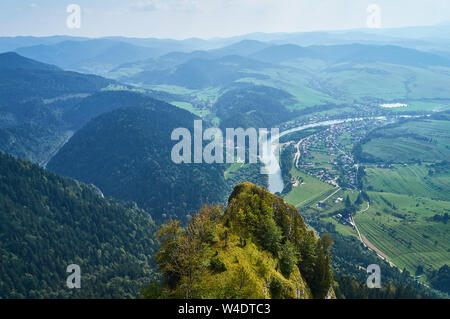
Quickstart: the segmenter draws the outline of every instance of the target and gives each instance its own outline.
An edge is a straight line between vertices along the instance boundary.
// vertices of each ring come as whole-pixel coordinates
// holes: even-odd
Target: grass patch
[[[211,113],[210,112],[210,111],[206,109],[199,109],[194,107],[191,103],[187,102],[174,101],[176,102],[171,102],[171,104],[177,107],[188,111],[200,117],[204,117]]]
[[[450,172],[429,176],[429,168],[425,165],[398,165],[394,165],[390,168],[384,168],[370,167],[366,168],[366,175],[364,179],[365,188],[372,191],[404,194],[414,196],[428,197],[433,199],[450,200]]]
[[[298,185],[300,186],[295,187],[284,197],[285,201],[295,206],[296,207],[300,207],[306,204],[310,201],[321,197],[334,189],[334,187],[300,171],[293,167],[290,172],[293,178],[298,178],[303,181]]]
[[[435,162],[450,159],[450,121],[442,120],[426,120],[408,121],[383,129],[377,130],[376,136],[363,145],[363,152],[376,159],[385,162],[397,163],[430,162]]]
[[[401,268],[407,268],[413,275],[420,264],[426,268],[438,268],[445,264],[450,262],[450,224],[431,221],[430,218],[436,214],[443,214],[450,211],[450,202],[433,200],[420,197],[389,193],[368,192],[371,199],[371,207],[367,212],[356,214],[355,220],[362,234],[366,236],[375,246],[388,256],[393,263]]]

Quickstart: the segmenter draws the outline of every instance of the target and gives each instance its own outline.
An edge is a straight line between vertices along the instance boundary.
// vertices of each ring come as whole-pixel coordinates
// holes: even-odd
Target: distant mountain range
[[[55,66],[31,60],[20,56],[16,53],[11,52],[9,53],[0,54],[0,94],[2,97],[0,105],[9,105],[14,102],[30,100],[33,98],[42,98],[49,99],[69,94],[82,93],[91,93],[105,87],[110,84],[115,82],[93,75],[88,75],[65,71]]]
[[[48,45],[41,45],[21,48],[16,50],[17,53],[27,57],[48,63],[57,65],[65,69],[89,72],[94,71],[99,74],[108,70],[120,64],[131,62],[159,55],[166,51],[155,48],[151,48],[133,45],[125,42],[118,42],[111,40],[101,39],[99,40],[75,41],[65,41],[60,43]]]
[[[357,43],[372,45],[392,45],[449,55],[450,39],[450,27],[444,24],[435,26],[423,27],[412,27],[392,29],[363,29],[336,31],[329,31],[294,33],[277,33],[271,34],[257,33],[227,38],[216,38],[207,40],[194,38],[182,40],[147,38],[106,37],[97,39],[64,36],[44,37],[0,37],[0,52],[15,51],[24,56],[44,62],[54,64],[63,68],[83,72],[104,75],[115,68],[123,64],[159,57],[171,52],[188,52],[209,50],[213,56],[238,55],[247,56],[263,49],[268,46],[276,45],[291,44],[302,46],[340,45]]]
[[[347,44],[326,46],[318,45],[305,47],[294,44],[283,44],[277,45],[245,40],[217,50],[185,52],[173,52],[162,56],[140,61],[123,64],[113,69],[106,76],[127,84],[149,88],[159,88],[164,91],[171,92],[170,86],[186,88],[190,90],[206,90],[210,88],[218,88],[222,92],[240,85],[263,85],[291,91],[301,108],[318,105],[341,104],[352,102],[361,103],[372,103],[385,101],[429,98],[448,98],[448,91],[443,89],[450,80],[447,73],[439,68],[450,68],[450,55],[429,52],[392,45]],[[427,80],[431,76],[437,76],[442,80],[431,83]],[[394,76],[388,77],[392,83],[382,82],[382,77],[390,74]]]
[[[345,63],[350,63],[354,64],[361,63],[375,63],[380,62],[401,65],[424,67],[429,66],[450,66],[450,59],[435,54],[419,51],[412,49],[389,45],[381,46],[357,44],[326,46],[318,46],[302,47],[291,44],[285,44],[287,45],[271,46],[264,49],[251,55],[252,58],[268,62],[284,62],[295,59],[304,58],[316,59],[325,61],[330,64]]]

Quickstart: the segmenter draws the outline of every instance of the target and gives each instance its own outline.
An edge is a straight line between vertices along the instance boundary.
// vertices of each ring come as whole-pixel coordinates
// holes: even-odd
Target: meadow
[[[210,111],[206,109],[201,109],[194,107],[191,103],[187,102],[179,101],[174,101],[176,102],[171,102],[171,104],[179,108],[183,109],[192,113],[200,117],[204,117],[211,113],[210,112]]]
[[[436,162],[446,160],[450,157],[450,121],[444,120],[437,120],[423,119],[425,120],[407,121],[393,126],[389,128],[384,128],[376,131],[376,136],[370,139],[370,141],[364,144],[362,150],[371,157],[383,162],[397,163],[430,162]]]
[[[450,262],[449,244],[450,240],[449,225],[443,222],[437,222],[430,219],[435,215],[442,215],[450,212],[450,202],[434,200],[428,198],[401,194],[372,192],[368,192],[370,199],[370,207],[368,211],[356,214],[355,221],[361,233],[390,259],[400,269],[406,268],[410,273],[415,274],[418,266],[422,266],[426,269],[436,269]]]
[[[285,201],[297,207],[307,206],[308,202],[313,201],[320,198],[334,190],[334,187],[317,179],[298,170],[293,167],[290,172],[293,177],[300,180],[299,186],[295,187],[284,197]]]
[[[446,161],[450,155],[450,123],[444,115],[439,120],[434,117],[422,119],[405,121],[376,130],[369,135],[371,139],[363,145],[363,160],[368,153],[377,164],[366,164],[363,186],[370,198],[370,209],[363,213],[357,213],[354,218],[362,234],[379,249],[397,266],[415,274],[418,266],[422,266],[426,270],[436,269],[450,262],[450,224],[439,219],[450,212],[450,171]],[[425,274],[420,280],[426,282]]]
[[[378,192],[389,192],[409,195],[414,196],[428,197],[433,199],[450,200],[450,172],[438,174],[429,175],[430,167],[426,165],[418,165],[399,164],[390,166],[392,168],[378,168],[375,166],[370,166],[365,169],[366,175],[364,179],[365,189]]]

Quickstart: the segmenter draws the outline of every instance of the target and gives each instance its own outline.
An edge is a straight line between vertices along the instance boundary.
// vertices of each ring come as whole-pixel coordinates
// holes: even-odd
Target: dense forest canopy
[[[104,198],[90,186],[47,172],[35,164],[0,154],[0,298],[136,298],[141,288],[154,277],[151,258],[157,248],[157,243],[152,236],[156,226],[150,215],[133,204],[124,205],[114,200]],[[66,285],[66,267],[75,263],[81,267],[81,289],[68,289]]]
[[[132,200],[150,211],[155,218],[183,217],[199,208],[204,203],[218,204],[224,202],[227,190],[223,174],[223,167],[218,164],[177,164],[172,161],[171,154],[173,146],[179,141],[171,141],[172,130],[179,127],[193,130],[194,120],[199,119],[190,113],[163,102],[147,98],[139,106],[117,109],[94,119],[77,132],[50,162],[48,168],[54,172],[96,185],[106,194],[124,200]]]

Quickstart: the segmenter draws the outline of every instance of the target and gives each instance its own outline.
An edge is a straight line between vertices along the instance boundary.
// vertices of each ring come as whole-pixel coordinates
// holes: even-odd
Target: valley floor
[[[427,284],[427,277],[417,269],[422,268],[428,273],[450,263],[450,226],[447,222],[450,209],[450,171],[448,165],[436,155],[434,161],[430,161],[430,151],[438,154],[450,146],[447,139],[450,134],[450,122],[440,121],[435,125],[427,125],[426,120],[419,119],[401,124],[394,124],[392,130],[408,130],[413,126],[418,133],[423,126],[427,136],[436,136],[437,142],[424,144],[419,137],[403,144],[398,164],[381,161],[377,163],[365,163],[355,156],[354,150],[356,145],[362,145],[372,152],[372,145],[390,142],[374,138],[365,143],[364,138],[369,131],[384,126],[365,123],[364,128],[354,123],[336,125],[305,138],[291,140],[292,148],[286,146],[283,152],[291,152],[293,161],[289,172],[292,183],[290,189],[284,196],[285,200],[294,205],[304,214],[317,216],[324,222],[333,224],[337,232],[345,236],[354,236],[384,259],[401,270],[406,269],[421,281]],[[383,156],[383,148],[391,157],[394,145],[388,147],[380,146],[375,154]],[[413,162],[410,161],[410,156],[406,149],[420,157]]]

